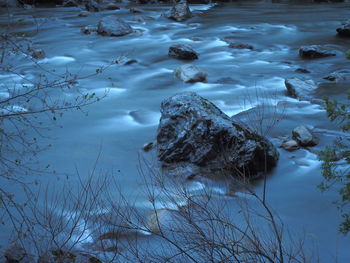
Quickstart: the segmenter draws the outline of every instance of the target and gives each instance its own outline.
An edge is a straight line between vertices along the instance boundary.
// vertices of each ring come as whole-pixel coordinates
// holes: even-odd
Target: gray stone
[[[212,103],[193,92],[183,92],[175,95],[163,101],[161,105],[161,117],[157,137],[157,144],[158,158],[167,169],[175,170],[180,167],[179,171],[183,171],[189,168],[194,174],[187,173],[192,176],[199,174],[207,176],[224,175],[254,177],[272,169],[276,165],[279,155],[275,147],[265,138],[241,126],[232,120]]]
[[[101,9],[100,5],[95,1],[93,0],[87,0],[86,4],[85,2],[85,7],[87,11],[94,12],[99,12]]]
[[[167,18],[174,20],[178,22],[182,22],[192,17],[192,14],[189,8],[188,4],[186,0],[178,0],[180,1],[175,1],[173,6],[170,11],[166,14]]]
[[[232,40],[226,39],[225,41],[229,44],[229,48],[236,49],[247,49],[252,50],[255,48],[251,45],[239,42],[233,42]]]
[[[340,70],[333,72],[329,75],[323,78],[330,81],[339,82],[349,82],[350,80],[350,70],[346,69],[342,70]]]
[[[350,37],[350,22],[348,21],[346,22],[342,25],[342,27],[336,29],[338,35],[341,36],[346,37]]]
[[[78,2],[74,0],[66,0],[63,2],[63,6],[66,7],[75,7],[79,6]]]
[[[292,132],[293,139],[294,139],[302,146],[314,146],[318,144],[319,142],[319,138],[310,131],[307,127],[303,126],[299,126],[295,128],[294,128]]]
[[[336,56],[336,53],[333,51],[327,50],[324,46],[316,45],[313,45],[309,46],[304,46],[299,49],[299,55],[301,58],[310,59],[320,58],[332,56]]]
[[[142,148],[143,151],[147,152],[153,149],[155,145],[154,142],[147,142],[149,143],[145,143]]]
[[[189,83],[197,82],[201,82],[206,80],[207,74],[203,71],[195,66],[190,64],[184,64],[186,65],[182,65],[175,70],[174,73],[176,77],[185,82],[191,82]]]
[[[89,13],[91,12],[85,10],[81,11],[78,15],[80,17],[87,17],[91,14]]]
[[[31,54],[31,56],[35,59],[42,59],[46,57],[45,51],[41,49],[35,49]]]
[[[123,36],[132,33],[133,31],[132,27],[120,19],[115,16],[105,16],[98,24],[98,28],[97,30],[99,34],[109,36]]]
[[[299,143],[295,140],[290,140],[283,142],[281,146],[281,148],[286,149],[284,150],[292,151],[296,150],[300,148],[299,145]]]
[[[130,58],[126,56],[121,56],[117,58],[115,62],[116,64],[123,65],[130,65],[138,62],[136,61],[138,60]]]
[[[317,89],[317,86],[313,80],[304,80],[294,77],[285,80],[285,85],[287,90],[287,94],[292,97],[297,98],[302,98],[307,97],[310,93],[316,89]]]
[[[82,28],[81,31],[82,33],[86,34],[90,34],[94,32],[97,32],[97,27],[91,26],[86,26]]]
[[[132,13],[143,13],[143,10],[139,8],[131,8],[128,10]]]
[[[182,60],[193,60],[198,59],[198,55],[190,46],[181,44],[176,44],[178,45],[173,45],[169,47],[169,50],[168,55],[171,57]]]
[[[106,5],[105,9],[108,10],[119,10],[120,8],[117,4],[113,3],[110,3]]]

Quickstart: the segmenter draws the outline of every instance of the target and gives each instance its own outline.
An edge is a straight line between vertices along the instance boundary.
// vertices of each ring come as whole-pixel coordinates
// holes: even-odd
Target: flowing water
[[[82,76],[94,73],[100,66],[106,66],[121,55],[136,59],[137,63],[129,65],[112,65],[101,74],[79,81],[79,85],[85,90],[102,94],[108,89],[108,96],[99,102],[87,107],[88,116],[76,111],[66,112],[57,125],[45,132],[43,143],[52,143],[51,148],[39,154],[38,158],[42,164],[48,164],[59,173],[70,174],[66,180],[57,175],[41,176],[43,182],[50,181],[52,187],[59,189],[64,181],[72,186],[77,183],[75,170],[79,170],[81,178],[90,172],[98,158],[96,173],[111,173],[119,183],[124,194],[138,206],[143,206],[146,202],[144,181],[138,169],[140,149],[144,143],[154,140],[160,115],[159,111],[161,101],[175,93],[185,91],[193,91],[210,100],[226,113],[231,116],[267,103],[275,110],[284,113],[284,118],[267,136],[278,146],[296,125],[304,124],[313,129],[322,141],[314,150],[321,149],[335,138],[337,128],[327,120],[326,114],[321,105],[286,97],[284,79],[293,76],[312,79],[321,84],[313,94],[314,99],[329,96],[343,98],[347,90],[347,84],[327,84],[322,78],[334,70],[346,68],[349,62],[344,53],[349,47],[350,40],[336,37],[335,30],[348,17],[350,4],[276,4],[261,2],[241,2],[216,5],[191,5],[196,16],[184,23],[174,22],[160,16],[170,5],[144,5],[142,14],[131,14],[124,4],[121,10],[93,13],[88,17],[78,17],[79,8],[43,8],[10,10],[11,20],[22,19],[15,26],[17,31],[29,36],[36,47],[44,49],[47,57],[37,62],[47,69],[55,69],[57,73],[68,71]],[[322,194],[316,187],[321,181],[320,164],[315,153],[304,149],[289,153],[280,149],[280,160],[267,183],[268,201],[292,232],[302,232],[313,241],[305,245],[307,249],[316,246],[322,262],[350,262],[350,239],[337,233],[337,226],[341,219],[332,201],[338,198],[336,189]],[[169,46],[176,43],[190,44],[199,54],[199,59],[192,63],[209,73],[206,83],[187,84],[180,81],[172,74],[173,70],[184,62],[170,58],[167,54]],[[116,14],[140,32],[117,38],[100,36],[96,34],[84,35],[79,31],[83,26],[96,25],[100,18],[108,14]],[[298,55],[299,46],[312,44],[327,44],[338,53],[335,57],[313,60],[301,60]],[[31,79],[37,76],[36,70],[21,58],[16,58],[17,69],[25,77]],[[253,45],[254,50],[237,50],[229,48],[225,38]],[[7,11],[0,9],[0,23],[3,28],[9,19]],[[3,75],[2,83],[14,82],[14,77]],[[312,73],[306,74],[294,72],[298,68],[306,68]],[[253,118],[240,113],[243,120],[251,122]],[[1,238],[6,245],[6,230]],[[256,188],[260,190],[262,186],[258,184]]]

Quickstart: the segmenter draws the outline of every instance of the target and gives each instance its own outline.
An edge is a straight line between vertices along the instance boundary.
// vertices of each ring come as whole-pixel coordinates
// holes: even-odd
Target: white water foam
[[[63,56],[56,56],[49,58],[45,58],[39,61],[39,63],[51,63],[57,65],[62,65],[70,63],[75,61],[77,59],[71,58],[73,57]]]

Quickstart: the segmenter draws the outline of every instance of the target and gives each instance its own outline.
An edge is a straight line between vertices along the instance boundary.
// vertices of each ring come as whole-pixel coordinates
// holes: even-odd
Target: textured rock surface
[[[182,65],[175,70],[174,73],[178,78],[185,82],[201,82],[205,80],[207,76],[207,74],[203,71],[197,67],[193,65],[189,64],[184,64],[186,65]]]
[[[168,56],[178,59],[185,60],[193,60],[198,59],[198,55],[190,46],[181,44],[177,44],[179,45],[174,45],[170,47],[169,48]]]
[[[292,132],[292,135],[295,140],[302,146],[314,146],[318,144],[319,142],[319,138],[310,131],[307,127],[303,126],[299,126],[295,128],[294,128]]]
[[[133,31],[132,27],[120,19],[115,16],[105,16],[98,24],[98,33],[102,35],[113,36],[123,36],[133,32]]]
[[[343,23],[342,27],[336,29],[337,32],[339,36],[350,37],[350,21],[346,21],[348,22]]]
[[[343,70],[339,70],[334,72],[323,78],[330,81],[339,82],[349,82],[350,80],[350,71],[349,69],[345,69]]]
[[[325,57],[334,56],[336,55],[335,52],[327,50],[322,46],[316,45],[312,45],[310,46],[304,46],[299,49],[299,54],[301,58],[312,59],[317,58],[321,58]]]
[[[188,4],[186,0],[178,0],[180,1],[176,1],[171,9],[166,15],[168,18],[174,20],[178,22],[182,22],[192,17],[192,14],[189,8]]]
[[[307,97],[310,93],[316,89],[317,89],[317,87],[316,83],[312,80],[304,80],[297,78],[293,77],[285,80],[285,85],[287,90],[287,94],[292,97],[299,98],[303,98]]]
[[[173,169],[180,167],[179,171],[186,172],[186,176],[193,176],[199,173],[209,176],[215,174],[229,173],[231,175],[239,175],[243,174],[248,177],[255,176],[274,167],[278,159],[279,155],[275,147],[266,139],[240,126],[232,120],[212,103],[193,92],[186,92],[177,94],[163,101],[161,107],[161,120],[158,128],[157,143],[158,156],[165,166],[169,166]]]

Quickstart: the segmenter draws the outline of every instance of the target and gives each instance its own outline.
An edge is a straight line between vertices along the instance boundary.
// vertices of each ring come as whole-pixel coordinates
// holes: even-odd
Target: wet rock
[[[167,18],[174,20],[178,22],[182,22],[192,17],[192,14],[189,8],[188,4],[186,0],[175,0],[173,7],[171,9],[166,15]]]
[[[346,69],[342,70],[340,70],[333,72],[329,75],[323,78],[330,81],[339,82],[346,82],[350,81],[350,70]]]
[[[133,32],[133,31],[132,27],[120,19],[115,16],[107,16],[102,18],[102,20],[98,23],[98,27],[97,32],[102,35],[111,36],[123,36]]]
[[[252,50],[254,49],[252,45],[247,44],[238,42],[229,42],[229,48],[236,49],[247,49]]]
[[[121,56],[117,58],[115,62],[116,64],[123,65],[130,65],[138,62],[136,61],[138,60],[130,58],[126,56]]]
[[[143,13],[143,10],[139,8],[131,8],[128,10],[132,13]]]
[[[180,171],[187,167],[195,173],[208,176],[228,174],[231,176],[238,176],[243,174],[248,177],[258,176],[263,172],[272,169],[277,162],[279,155],[275,147],[265,138],[241,126],[232,120],[212,103],[193,92],[183,92],[175,95],[163,101],[161,105],[161,117],[157,137],[157,145],[158,157],[165,167],[170,167],[176,170],[177,167],[181,167]]]
[[[294,128],[292,132],[293,139],[297,141],[302,146],[314,146],[318,144],[319,142],[319,138],[310,131],[307,127],[303,126],[299,126],[295,128]]]
[[[292,151],[296,150],[300,148],[299,145],[299,143],[295,140],[290,140],[283,142],[281,146],[281,148],[286,149],[284,150]]]
[[[75,7],[79,6],[79,3],[77,1],[73,0],[66,0],[64,1],[63,2],[63,6],[66,7]]]
[[[142,148],[143,151],[148,152],[153,149],[155,145],[154,142],[147,142],[149,143],[145,143]]]
[[[311,72],[310,71],[304,68],[297,68],[295,71],[295,72],[307,74]]]
[[[337,32],[339,36],[348,37],[350,37],[350,22],[348,21],[344,23],[342,27],[336,29]]]
[[[85,10],[81,11],[78,15],[80,17],[87,17],[91,14],[89,13],[91,12]]]
[[[31,54],[31,56],[35,59],[42,59],[46,57],[45,51],[41,49],[35,49]]]
[[[317,89],[317,86],[313,80],[304,80],[294,77],[285,80],[285,85],[287,90],[287,94],[292,97],[296,98],[300,98],[307,97],[310,93],[316,89]]]
[[[201,82],[206,80],[207,74],[203,71],[197,67],[193,65],[189,64],[184,64],[186,65],[182,65],[175,70],[174,73],[176,77],[185,82]]]
[[[190,46],[181,44],[177,44],[179,45],[174,45],[169,48],[169,50],[168,55],[171,57],[182,60],[193,60],[198,59],[198,55]]]
[[[97,32],[97,27],[91,26],[86,26],[82,28],[81,31],[83,34],[90,34],[94,32]]]
[[[114,3],[110,3],[106,5],[105,9],[108,10],[118,10],[121,8],[119,6]]]
[[[334,56],[337,54],[333,51],[326,50],[325,47],[317,45],[312,45],[310,46],[304,46],[299,49],[299,55],[301,58],[310,59],[320,58],[332,56]]]
[[[87,0],[87,2],[85,2],[85,7],[87,11],[94,12],[99,12],[101,9],[100,5],[95,1],[93,0]]]

